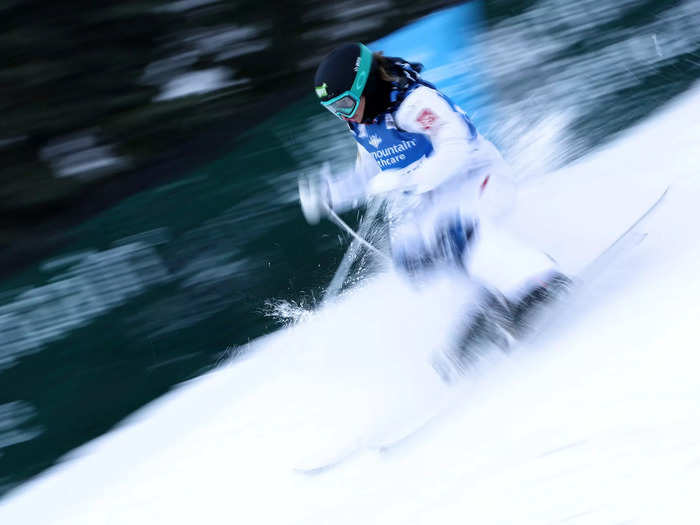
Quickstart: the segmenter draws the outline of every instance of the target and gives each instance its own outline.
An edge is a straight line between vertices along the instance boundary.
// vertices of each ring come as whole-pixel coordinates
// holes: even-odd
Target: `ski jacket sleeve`
[[[357,207],[369,197],[367,193],[367,185],[369,180],[376,176],[380,169],[376,162],[372,157],[362,146],[358,144],[358,152],[354,171],[350,171],[335,177],[329,178],[326,182],[328,186],[330,203],[331,208],[337,212],[340,212]]]
[[[465,115],[452,105],[435,90],[421,85],[408,95],[395,113],[395,119],[398,126],[406,131],[425,134],[431,141],[434,151],[432,155],[428,157],[415,169],[403,174],[405,187],[410,189],[415,193],[423,193],[434,189],[439,185],[457,175],[466,173],[470,167],[471,159],[477,148],[477,131],[469,124]]]

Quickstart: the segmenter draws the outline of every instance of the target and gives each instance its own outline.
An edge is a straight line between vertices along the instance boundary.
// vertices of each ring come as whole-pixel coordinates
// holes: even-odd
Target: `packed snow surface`
[[[700,363],[697,322],[700,317],[700,245],[696,232],[700,219],[700,89],[695,88],[638,127],[574,165],[532,181],[522,188],[518,206],[505,220],[514,229],[554,254],[569,272],[580,271],[671,184],[666,200],[640,227],[636,241],[573,297],[553,324],[509,355],[489,353],[456,385],[443,385],[428,363],[433,352],[447,342],[469,296],[468,285],[443,279],[419,289],[410,288],[392,274],[375,277],[288,327],[252,343],[248,355],[184,386],[138,413],[117,430],[85,446],[65,462],[10,494],[0,505],[0,522],[29,524],[252,523],[414,524],[455,523],[700,523]],[[335,462],[332,468],[311,474],[300,471]]]

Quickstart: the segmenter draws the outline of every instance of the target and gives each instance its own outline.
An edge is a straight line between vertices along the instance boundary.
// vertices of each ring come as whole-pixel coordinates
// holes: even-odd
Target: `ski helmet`
[[[372,69],[373,58],[372,53],[367,47],[360,43],[352,43],[339,46],[325,58],[318,67],[315,76],[315,92],[323,106],[340,118],[352,118],[355,114]]]

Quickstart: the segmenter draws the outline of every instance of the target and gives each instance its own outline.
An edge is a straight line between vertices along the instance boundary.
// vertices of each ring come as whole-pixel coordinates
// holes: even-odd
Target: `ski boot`
[[[462,334],[458,337],[452,349],[447,352],[434,356],[432,366],[446,383],[451,383],[454,378],[462,374],[469,365],[477,360],[481,356],[495,348],[505,351],[509,350],[513,340],[506,327],[510,325],[510,313],[505,299],[485,288],[481,292],[481,298],[465,324]]]
[[[565,294],[572,283],[570,278],[559,272],[553,272],[545,278],[539,281],[517,301],[508,301],[509,321],[505,326],[515,339],[521,339],[532,332],[535,320],[545,307],[551,304]]]

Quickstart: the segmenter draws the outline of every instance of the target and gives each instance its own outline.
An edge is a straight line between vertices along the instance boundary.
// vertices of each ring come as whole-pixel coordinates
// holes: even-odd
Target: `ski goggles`
[[[340,118],[351,118],[355,115],[360,103],[360,99],[368,78],[370,72],[372,61],[372,53],[364,44],[359,44],[361,50],[358,67],[353,83],[350,89],[333,98],[326,101],[322,101],[321,105]]]

